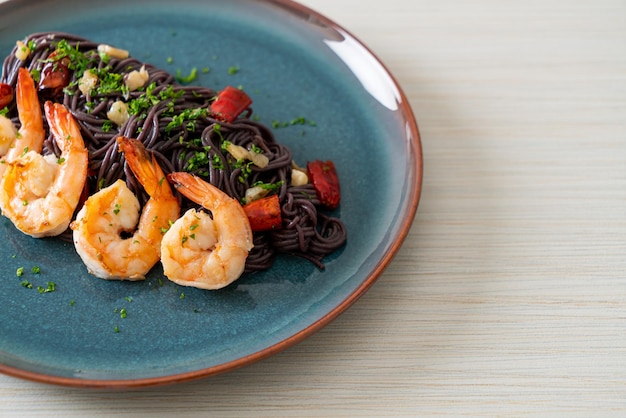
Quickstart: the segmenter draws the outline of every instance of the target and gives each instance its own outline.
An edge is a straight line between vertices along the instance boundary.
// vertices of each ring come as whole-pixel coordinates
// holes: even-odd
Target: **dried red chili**
[[[9,105],[13,100],[14,96],[14,91],[12,87],[8,84],[4,83],[0,83],[0,108],[4,108],[4,107]]]
[[[321,204],[330,209],[334,209],[337,208],[340,202],[340,187],[337,172],[334,163],[331,161],[323,161],[318,160],[307,163],[307,168],[309,179],[316,191],[317,196],[321,203]]]
[[[243,91],[237,88],[231,86],[227,86],[219,93],[215,101],[211,104],[210,109],[214,116],[220,120],[229,123],[233,122],[236,118],[252,104],[252,101],[248,95]]]
[[[278,195],[272,195],[254,201],[243,206],[244,211],[248,218],[251,228],[253,232],[265,231],[279,229],[282,227],[282,220],[280,204]]]
[[[51,53],[49,58],[53,59],[44,65],[41,71],[41,77],[39,83],[39,89],[51,92],[54,94],[58,94],[62,89],[68,86],[71,78],[71,73],[69,68],[70,64],[70,60],[66,57],[56,60],[54,58],[55,53]]]

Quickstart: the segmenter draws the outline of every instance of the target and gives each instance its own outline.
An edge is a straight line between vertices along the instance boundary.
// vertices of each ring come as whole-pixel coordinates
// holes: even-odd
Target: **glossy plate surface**
[[[334,160],[342,183],[342,203],[337,212],[348,228],[347,246],[326,259],[324,272],[298,258],[280,257],[271,270],[242,277],[238,282],[218,292],[179,287],[164,279],[158,266],[143,283],[109,282],[90,276],[71,245],[55,239],[36,240],[20,234],[6,218],[0,218],[0,267],[2,319],[0,323],[0,372],[36,381],[73,386],[120,388],[175,383],[231,370],[268,356],[302,340],[344,311],[374,282],[394,256],[407,233],[417,209],[421,185],[422,157],[417,126],[405,96],[385,67],[360,42],[336,24],[313,11],[287,0],[265,1],[164,0],[95,2],[59,0],[55,1],[11,1],[0,5],[0,55],[6,56],[16,41],[33,32],[65,31],[126,49],[134,56],[173,72],[189,73],[192,67],[200,69],[196,83],[219,89],[229,84],[243,87],[254,99],[253,108],[262,123],[285,122],[302,117],[315,123],[275,128],[276,139],[290,147],[297,163],[315,159]],[[46,288],[49,281],[56,284],[55,291],[40,293],[36,287]],[[24,279],[33,284],[32,288],[21,286]]]

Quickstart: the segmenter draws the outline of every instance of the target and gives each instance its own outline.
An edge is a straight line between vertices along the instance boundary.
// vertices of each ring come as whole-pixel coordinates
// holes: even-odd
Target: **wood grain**
[[[337,21],[367,44],[388,65],[409,98],[420,126],[425,158],[424,188],[416,220],[406,242],[387,271],[365,296],[332,324],[294,348],[233,373],[177,386],[122,393],[57,388],[0,376],[0,416],[202,416],[616,416],[626,416],[626,5],[625,1],[510,1],[342,0],[302,0],[307,5]]]

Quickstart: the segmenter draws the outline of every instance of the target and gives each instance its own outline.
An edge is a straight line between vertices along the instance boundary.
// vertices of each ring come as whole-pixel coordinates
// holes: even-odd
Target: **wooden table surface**
[[[502,1],[406,0],[305,0],[301,1],[342,25],[369,46],[394,74],[409,99],[420,127],[425,160],[424,181],[420,206],[410,234],[391,265],[369,291],[343,315],[307,340],[277,355],[234,372],[184,384],[125,392],[63,388],[0,376],[0,416],[76,417],[93,416],[422,416],[626,416],[626,2],[622,0],[571,1],[551,0]]]

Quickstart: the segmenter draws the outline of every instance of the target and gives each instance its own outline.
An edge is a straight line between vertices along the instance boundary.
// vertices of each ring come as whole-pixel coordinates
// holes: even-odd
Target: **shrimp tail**
[[[84,192],[87,179],[88,161],[88,153],[78,124],[74,117],[64,104],[47,101],[44,104],[44,110],[53,139],[61,151],[61,157],[57,161],[59,168],[57,181],[51,190],[59,196],[63,195],[67,205],[74,211],[81,199]],[[72,190],[72,193],[65,193],[61,190]]]
[[[43,146],[43,119],[38,96],[34,81],[29,72],[25,67],[19,68],[16,95],[16,99],[18,107],[18,114],[22,129],[27,132],[41,133],[40,141]],[[30,149],[34,149],[33,144],[29,144]],[[41,149],[35,149],[38,153]]]
[[[191,200],[205,207],[210,207],[215,205],[215,203],[223,199],[223,192],[222,192],[214,186],[191,174],[186,172],[172,172],[167,177],[168,179],[179,192]]]
[[[18,78],[15,98],[20,126],[19,131],[16,131],[11,121],[7,119],[4,123],[4,127],[0,127],[0,131],[7,131],[3,134],[2,141],[2,151],[4,155],[0,158],[1,162],[0,167],[0,178],[6,169],[8,163],[18,158],[20,155],[29,151],[41,152],[45,138],[44,126],[41,108],[37,92],[34,81],[29,72],[26,68],[20,67],[18,71]]]
[[[138,140],[120,136],[117,140],[119,151],[124,153],[127,162],[131,170],[150,197],[156,198],[163,197],[168,197],[172,194],[170,187],[163,187],[163,183],[166,181],[165,174],[153,155],[148,152],[143,144]]]
[[[45,113],[49,126],[51,132],[56,142],[60,149],[68,151],[74,148],[84,148],[84,144],[79,127],[71,113],[63,104],[47,101],[44,105]]]

